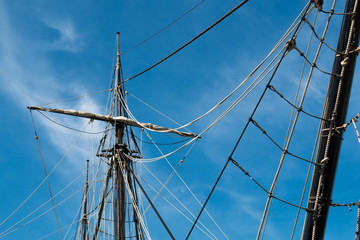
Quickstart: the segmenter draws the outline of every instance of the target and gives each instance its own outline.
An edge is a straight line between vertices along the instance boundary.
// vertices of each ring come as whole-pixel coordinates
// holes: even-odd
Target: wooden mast
[[[324,107],[324,118],[330,120],[322,122],[321,135],[316,158],[316,162],[322,166],[315,166],[307,207],[310,211],[307,212],[302,234],[302,239],[306,240],[310,239],[315,240],[320,240],[324,238],[327,217],[331,201],[331,197],[333,188],[344,128],[340,128],[345,121],[350,94],[354,71],[357,54],[355,50],[358,46],[359,38],[360,11],[359,0],[347,0],[340,34],[337,49],[338,54],[336,54],[333,67],[326,100]]]
[[[115,70],[115,79],[116,81],[114,86],[115,110],[111,115],[104,115],[88,112],[72,110],[55,109],[32,106],[28,106],[28,109],[62,114],[94,120],[104,121],[113,125],[115,129],[115,142],[112,149],[102,149],[102,153],[98,153],[97,156],[108,158],[109,167],[99,208],[98,215],[92,239],[97,240],[99,235],[101,222],[103,220],[104,207],[107,200],[109,183],[111,178],[113,183],[112,190],[114,191],[113,206],[114,223],[113,232],[115,240],[124,240],[127,238],[133,238],[140,240],[144,240],[144,231],[138,210],[138,201],[136,189],[138,184],[146,197],[147,196],[136,177],[133,162],[127,157],[132,155],[138,151],[129,150],[131,138],[137,149],[137,145],[132,134],[131,126],[145,128],[159,132],[176,134],[185,137],[193,137],[199,138],[201,137],[189,132],[182,132],[178,130],[160,126],[149,123],[140,123],[135,120],[128,118],[127,110],[124,104],[126,103],[125,96],[125,91],[122,81],[122,75],[119,45],[119,33],[117,33],[117,58]],[[172,234],[148,197],[148,201],[171,238],[174,239]],[[90,238],[86,221],[84,216],[81,227],[83,230],[82,239]],[[125,133],[129,136],[124,138]],[[85,206],[84,212],[88,211]],[[129,228],[125,227],[129,224]]]
[[[85,182],[84,197],[83,215],[82,220],[82,240],[86,240],[87,228],[87,204],[88,186],[88,178],[89,164],[89,160],[87,160],[86,163],[86,178]]]
[[[135,238],[138,240],[143,239],[140,223],[136,213],[136,206],[133,205],[137,203],[137,194],[134,188],[132,174],[133,170],[131,169],[133,165],[128,158],[124,157],[124,153],[127,154],[130,152],[123,138],[125,134],[125,123],[120,121],[114,121],[116,142],[114,147],[112,164],[114,169],[114,191],[115,195],[114,208],[114,228],[115,240],[126,240],[126,225],[133,221]],[[119,32],[117,32],[117,60],[115,70],[116,72],[115,93],[117,113],[117,117],[126,117],[127,113],[123,103],[125,103],[125,91],[122,86],[122,77],[119,42]],[[127,187],[129,191],[125,191]],[[128,198],[134,198],[131,200]]]
[[[114,189],[115,193],[114,210],[114,228],[115,240],[125,240],[125,216],[126,218],[125,185],[122,169],[121,169],[119,164],[123,164],[124,159],[122,159],[120,155],[116,154],[115,155],[113,164],[115,172],[114,177]],[[117,59],[115,71],[116,71],[115,94],[116,99],[117,97],[117,116],[123,116],[124,110],[121,104],[121,100],[123,99],[123,92],[121,86],[121,79],[120,70],[121,66],[120,61],[119,38],[119,32],[117,32]],[[124,123],[115,123],[115,129],[116,143],[114,148],[118,150],[124,147],[123,143],[124,127]]]

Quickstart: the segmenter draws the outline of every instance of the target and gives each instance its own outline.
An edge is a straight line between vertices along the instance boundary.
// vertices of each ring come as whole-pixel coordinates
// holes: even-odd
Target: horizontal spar
[[[86,118],[102,121],[108,122],[112,124],[119,123],[121,123],[130,126],[144,128],[158,132],[165,132],[172,133],[185,137],[199,137],[198,135],[191,133],[178,131],[178,130],[165,127],[158,126],[150,123],[141,123],[137,121],[121,116],[113,117],[115,116],[97,114],[89,112],[72,110],[55,109],[49,108],[45,108],[33,106],[28,106],[27,108],[31,110],[37,110],[41,111],[50,112],[74,116]]]

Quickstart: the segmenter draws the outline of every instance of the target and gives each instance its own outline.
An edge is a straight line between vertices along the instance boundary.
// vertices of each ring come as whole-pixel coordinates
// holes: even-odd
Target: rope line
[[[312,211],[312,210],[302,207],[284,200],[277,197],[273,195],[272,194],[272,193],[268,191],[256,180],[250,175],[248,171],[247,171],[239,165],[237,161],[231,158],[230,157],[230,161],[237,167],[247,176],[257,185],[264,191],[269,195],[269,197],[273,198],[291,206],[307,211]]]
[[[247,128],[250,122],[251,121],[248,121],[245,126],[233,149],[221,172],[216,181],[204,204],[202,209],[201,209],[197,218],[189,232],[187,237],[186,240],[189,237],[193,229],[203,210],[211,196],[218,183],[226,168],[239,143]],[[267,84],[268,85],[270,84],[274,77],[274,76],[278,69],[282,61],[286,55],[288,51],[284,51],[279,61],[275,67],[274,71]],[[258,107],[266,92],[267,88],[265,88],[258,101],[251,115],[251,119],[252,118],[256,111]],[[302,15],[304,11],[304,15],[305,17],[308,13],[309,8],[311,12],[311,1],[307,3],[300,15]],[[293,35],[292,39],[295,36],[301,26],[301,22],[299,22],[295,27]]]
[[[129,78],[122,81],[121,83],[123,83],[131,80],[141,75],[155,67],[171,57],[183,49],[190,44],[203,35],[218,24],[219,23],[229,16],[238,9],[250,0],[244,0],[234,8],[226,14],[211,25],[199,34],[193,38],[176,50],[167,56],[151,66],[137,74]]]
[[[165,189],[169,192],[171,196],[173,196],[176,201],[193,217],[195,218],[195,215],[176,197],[174,193],[169,190],[166,186],[171,175],[169,177],[166,181],[165,183],[162,183],[155,175],[151,170],[144,165],[144,166],[149,173],[162,185],[161,189],[158,192],[154,190],[157,194],[153,199],[152,201],[156,201],[154,200],[159,196],[163,197],[164,198],[161,194],[164,188]],[[213,233],[207,228],[206,227],[203,223],[199,221],[200,225],[210,234],[216,239],[217,239]],[[188,218],[185,214],[183,214],[192,224],[194,222]],[[179,211],[176,207],[174,208]],[[146,210],[150,207],[148,205],[148,207]],[[146,182],[145,179],[144,182]],[[172,203],[171,205],[173,206]],[[204,233],[207,235],[205,232]],[[210,237],[211,238],[212,240],[212,237]],[[173,172],[174,174],[174,171]],[[169,203],[170,205],[170,202]]]
[[[134,179],[137,183],[139,187],[142,191],[145,197],[148,201],[149,203],[152,207],[158,218],[167,232],[171,239],[175,239],[169,228],[167,226],[161,217],[157,210],[153,204],[151,200],[148,196],[140,183],[140,182],[131,168],[129,168],[125,160],[124,163],[126,168],[127,166],[127,168],[134,178]],[[120,168],[124,169],[123,168],[122,164],[119,164]],[[132,195],[132,192],[128,189],[129,194]],[[127,182],[124,175],[124,180],[126,184]],[[140,217],[140,213],[139,216],[140,220],[142,220]],[[133,207],[136,207],[136,203],[135,206]],[[123,172],[122,170],[121,172]]]
[[[27,225],[44,215],[50,211],[54,209],[54,207],[51,207],[51,208],[34,218],[13,230],[9,232],[5,233],[6,231],[0,234],[0,238],[3,238],[8,235]],[[82,191],[83,188],[80,189],[56,205],[54,206],[56,207],[62,204],[74,196],[78,193]]]
[[[256,66],[252,72],[233,90],[224,98],[213,107],[205,113],[197,118],[186,124],[177,128],[176,129],[176,130],[187,127],[188,126],[198,121],[204,117],[209,114],[222,104],[228,99],[242,86],[253,76],[268,59],[280,46],[290,34],[294,29],[296,26],[297,21],[298,21],[305,10],[305,7],[293,22],[275,46],[262,61],[258,66]],[[151,106],[135,96],[130,93],[128,93],[136,99],[152,109],[167,118],[171,121],[179,125],[181,125],[167,116]],[[277,58],[281,52],[284,48],[280,50],[280,51],[270,62],[254,81],[250,86],[252,86],[260,77],[273,63]],[[234,107],[238,104],[233,103]],[[241,98],[239,97],[236,101],[237,101]],[[250,88],[246,88],[248,89],[244,91],[246,91]],[[271,71],[267,72],[270,73]],[[258,81],[261,82],[262,80]],[[267,74],[264,75],[267,76]]]
[[[349,30],[348,37],[344,53],[346,57],[341,63],[341,67],[339,79],[334,106],[332,112],[332,120],[330,123],[330,128],[327,135],[326,140],[324,155],[324,160],[329,158],[328,156],[329,152],[330,144],[333,137],[332,135],[333,131],[332,127],[336,124],[335,122],[335,118],[338,113],[338,109],[341,101],[340,97],[342,89],[347,62],[346,59],[348,59],[349,51],[353,50],[352,47],[355,35],[353,34],[354,28],[355,30],[356,19],[355,17],[351,18],[351,22]],[[314,206],[315,214],[313,222],[312,235],[312,239],[315,240],[316,236],[316,232],[318,221],[317,223],[317,218],[321,212],[323,205],[320,200],[324,191],[323,185],[325,176],[323,171],[327,166],[327,161],[325,161],[321,170],[320,169],[319,181],[316,194]],[[360,1],[356,0],[354,2],[353,10],[351,11],[354,15]]]
[[[302,66],[301,74],[300,74],[298,86],[294,102],[294,105],[296,105],[299,95],[303,80],[305,71],[306,64],[307,64],[305,60],[304,59]],[[303,200],[304,198],[308,180],[310,175],[310,172],[312,168],[312,164],[309,164],[308,169],[307,175],[304,182],[303,191],[300,200],[299,206],[302,206]],[[291,128],[292,122],[294,118],[296,109],[293,107],[288,127],[287,133],[285,139],[289,138],[288,137],[291,133]],[[319,134],[320,134],[321,123],[319,123],[319,125],[316,137],[314,146],[311,157],[311,161],[314,162],[315,151]],[[309,41],[308,42],[305,56],[308,57],[310,50],[313,37],[313,33],[314,32],[310,31]],[[298,209],[296,218],[295,219],[294,225],[291,237],[291,240],[293,240],[299,216],[300,216],[301,209]],[[319,8],[317,8],[313,21],[313,25],[315,25],[318,18]],[[264,230],[263,235],[266,234]],[[284,145],[286,144],[285,142]]]
[[[50,184],[47,173],[45,165],[44,158],[42,153],[41,146],[37,133],[34,120],[33,117],[32,112],[30,109],[30,113],[34,130],[36,142],[40,157],[42,164],[43,170],[45,175],[49,193],[53,207],[55,216],[59,231],[61,239],[64,239],[63,236],[57,212],[55,206],[55,204],[51,189]]]
[[[274,143],[276,147],[278,147],[284,154],[288,154],[298,159],[309,163],[315,165],[320,166],[322,165],[314,162],[312,162],[312,161],[299,156],[292,153],[287,150],[282,148],[267,132],[267,131],[264,130],[254,119],[250,119],[251,123],[252,123],[269,139]]]
[[[95,132],[90,132],[77,129],[64,125],[59,123],[47,116],[42,112],[38,110],[35,111],[39,112],[42,115],[47,119],[55,124],[67,129],[78,132],[88,134],[95,135],[104,133],[108,131],[114,130],[114,128],[107,129],[103,131],[97,132],[93,133]]]
[[[49,173],[46,178],[42,180],[42,181],[35,189],[15,210],[4,220],[0,223],[0,227],[2,225],[9,219],[25,204],[37,191],[47,179],[47,178],[51,176],[51,175],[60,164],[65,158],[69,153],[80,138],[82,134],[81,132],[78,137],[76,139],[72,144],[68,150],[59,161],[55,166]],[[85,130],[87,126],[85,126],[84,130]]]
[[[178,172],[176,168],[175,169],[165,155],[165,157],[164,158],[173,171],[178,177],[190,193],[201,207],[203,207],[203,206],[199,200],[190,188],[183,179]],[[205,208],[204,210],[205,212],[215,225],[221,232],[225,237],[227,239],[229,239],[225,233],[218,224],[215,220]],[[182,159],[179,164],[182,164],[185,159],[194,146],[196,142],[195,140],[194,142],[185,155]],[[162,156],[163,154],[163,153],[159,147],[155,144],[156,147]],[[150,135],[145,131],[146,134],[149,139],[153,142],[153,141]],[[145,164],[144,167],[146,168]],[[169,177],[168,180],[170,181]]]
[[[143,143],[149,144],[164,145],[174,145],[182,143],[186,141],[188,141],[188,139],[184,139],[176,142],[168,143],[151,142],[145,141],[143,140],[139,137],[135,135],[133,136],[138,140]]]
[[[329,49],[338,54],[343,54],[339,52],[328,44],[329,43],[325,42],[324,38],[320,38],[317,33],[316,34],[315,28],[309,21],[308,19],[304,19],[304,22],[308,24],[308,25],[312,31],[315,37],[321,42],[329,48]]]
[[[47,235],[45,235],[45,236],[38,239],[36,240],[40,240],[50,237],[52,235],[56,234],[56,233],[60,231],[58,230],[56,231],[55,231]],[[68,225],[61,228],[61,229],[70,228],[74,223],[73,221],[72,223]]]
[[[319,11],[326,14],[339,15],[349,15],[352,13],[342,13],[334,12],[334,9],[329,10],[331,11],[326,11],[322,9],[319,9]]]
[[[321,72],[325,74],[330,76],[339,77],[337,74],[332,74],[334,73],[327,72],[318,67],[316,63],[315,62],[311,62],[300,49],[295,46],[294,48],[300,55],[300,56],[304,58],[309,65],[311,65],[312,68],[316,68],[317,69]],[[324,44],[324,42],[320,42],[323,44]]]
[[[276,89],[275,88],[273,85],[268,85],[269,89],[276,93],[277,94],[290,105],[298,111],[300,111],[309,116],[323,121],[331,121],[327,119],[325,119],[323,118],[307,112],[301,108],[298,107],[287,99],[288,98],[285,98],[283,94],[282,94]]]
[[[55,101],[39,105],[36,106],[40,106],[39,107],[48,105],[60,102],[62,102],[75,99],[84,97],[97,94],[109,91],[111,92],[112,90],[112,88],[104,90],[91,93],[83,95],[73,97],[65,99]]]
[[[179,17],[174,20],[167,25],[161,29],[144,40],[132,47],[126,50],[119,54],[121,55],[126,54],[128,52],[129,52],[134,49],[143,44],[152,38],[159,34],[166,29],[178,21],[189,13],[193,10],[199,6],[204,2],[207,0],[202,0],[194,6]]]
[[[155,191],[157,190],[146,181],[144,179],[140,178],[145,183],[154,191],[157,195],[158,196],[162,197],[167,203],[175,209],[182,215],[190,222],[192,223],[194,222],[179,209],[174,205],[166,198],[162,195],[161,195],[160,191]],[[212,237],[200,227],[198,226],[196,226],[199,230],[203,232],[205,235],[211,239],[214,239],[213,237]],[[215,240],[216,239],[217,239],[216,237]]]
[[[314,59],[313,63],[311,63],[311,67],[309,73],[303,92],[300,102],[299,106],[301,109],[303,105],[305,100],[306,95],[314,69],[316,65],[316,62],[319,56],[321,48],[322,48],[323,44],[324,43],[320,42],[317,49]],[[275,190],[280,172],[282,166],[285,158],[285,153],[283,152],[276,172],[274,178],[270,191],[272,195]],[[268,197],[263,214],[263,217],[259,228],[258,235],[257,239],[259,239],[260,233],[262,232],[264,225],[263,227],[264,220],[269,212],[271,207],[271,198]],[[289,150],[288,149],[298,121],[300,112],[297,112],[292,125],[291,130],[286,142],[285,150]],[[332,16],[331,13],[325,25],[322,37],[324,39],[326,35],[330,22]],[[296,48],[295,43],[293,47],[294,48]],[[303,56],[305,56],[304,53]],[[265,227],[264,230],[265,232]]]
[[[85,171],[82,173],[70,183],[56,194],[52,198],[48,200],[38,207],[33,211],[14,224],[6,230],[0,234],[3,234],[8,231],[15,227],[22,222],[34,214],[39,210],[42,208],[54,198],[55,198],[59,195],[65,190],[79,179],[85,172]],[[66,235],[64,237],[66,240]]]
[[[127,94],[131,96],[148,107],[158,113],[179,126],[181,126],[181,124],[177,122],[163,113],[158,110],[144,101],[127,91]],[[126,104],[126,108],[128,109],[128,107]],[[185,128],[186,130],[191,131],[189,130]]]

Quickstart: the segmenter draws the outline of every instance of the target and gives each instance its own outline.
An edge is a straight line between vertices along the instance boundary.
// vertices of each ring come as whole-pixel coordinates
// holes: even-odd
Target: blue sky
[[[44,178],[40,157],[37,150],[31,118],[26,106],[38,105],[108,89],[113,71],[116,32],[120,32],[121,52],[129,49],[158,31],[200,1],[193,1],[56,1],[0,1],[0,92],[1,102],[0,192],[0,222],[7,218],[29,195]],[[306,0],[292,1],[251,1],[213,29],[173,57],[152,70],[128,82],[126,87],[129,92],[182,124],[187,123],[207,111],[235,88],[270,51],[306,4]],[[178,172],[203,203],[221,170],[264,87],[263,82],[249,97],[203,136],[195,145]],[[207,208],[230,239],[255,239],[266,198],[265,194],[232,164],[226,171]],[[203,30],[239,3],[234,0],[219,1],[207,0],[200,6],[160,34],[133,50],[121,56],[125,79],[132,76],[164,57]],[[239,163],[269,189],[281,153],[252,125],[234,156]],[[352,125],[345,133],[343,148],[333,198],[336,203],[355,202],[359,200],[357,178],[359,147]],[[34,117],[47,169],[52,169],[69,149],[79,134],[56,125],[35,112]],[[83,135],[49,180],[55,194],[82,173],[85,168],[85,160],[93,158],[92,148],[100,136]],[[282,145],[291,109],[272,92],[266,96],[255,119]],[[280,197],[297,204],[308,164],[289,159],[284,166],[276,192]],[[264,239],[289,239],[296,209],[275,201]],[[331,211],[326,239],[353,238],[356,227],[356,209],[336,208]],[[302,60],[294,51],[289,55],[274,84],[283,93],[293,100]],[[55,217],[51,212],[2,239],[38,239],[57,230]],[[299,155],[310,157],[318,122],[304,116],[299,123],[292,148]],[[155,203],[177,239],[183,239],[192,225],[160,198]],[[83,98],[53,104],[48,106],[105,113],[107,94],[102,93]],[[321,113],[328,77],[316,72],[305,107],[317,116]],[[139,121],[175,127],[175,125],[130,96],[128,100],[130,108]],[[1,233],[50,198],[45,184],[23,207],[0,228]],[[178,178],[174,177],[168,186],[195,215],[201,210]],[[61,227],[70,224],[81,201],[81,193],[58,209]],[[199,133],[213,121],[238,95],[231,98],[224,106],[189,128],[192,132]],[[164,160],[146,165],[164,182],[172,171]],[[77,129],[83,129],[88,121],[49,115],[52,119]],[[166,234],[157,220],[149,221],[152,239],[167,239]],[[328,43],[335,48],[340,22],[330,25]],[[358,105],[360,94],[353,90],[349,115],[353,118],[359,111]],[[58,203],[83,186],[83,175],[71,188],[54,201]],[[330,72],[332,65],[331,51],[325,51],[325,56],[319,59],[319,65]],[[153,147],[143,144],[144,158],[158,157],[159,153]],[[187,152],[187,147],[168,158],[175,166]],[[206,216],[201,219],[213,230],[218,239],[226,239]],[[178,142],[179,138],[154,134],[153,138],[159,141]],[[299,36],[298,45],[304,49],[309,30],[305,28],[304,34]],[[161,186],[144,170],[144,178],[158,190]],[[207,239],[200,231],[195,230],[191,239]],[[99,131],[103,125],[95,123],[92,128],[87,125],[87,131]],[[171,152],[175,147],[161,147],[164,153]],[[296,236],[300,234],[303,221],[301,217]],[[359,81],[355,76],[354,88],[359,89]],[[57,233],[46,239],[61,239]],[[338,3],[336,10],[343,11],[342,3]],[[319,15],[320,20],[326,20],[324,15]],[[147,187],[152,197],[156,195]],[[341,20],[338,15],[333,20]],[[44,209],[51,208],[48,203]]]

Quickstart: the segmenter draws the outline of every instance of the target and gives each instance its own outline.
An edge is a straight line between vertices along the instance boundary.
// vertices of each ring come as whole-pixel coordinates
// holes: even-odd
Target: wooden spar
[[[125,181],[123,177],[125,175],[119,165],[124,164],[124,160],[119,154],[115,154],[113,165],[115,173],[114,178],[114,209],[113,207],[114,215],[114,234],[115,240],[124,240],[126,235],[125,230],[126,213],[127,207],[125,192]],[[115,80],[115,97],[117,101],[117,118],[122,117],[125,112],[120,101],[122,101],[123,97],[123,90],[120,83],[121,81],[121,74],[120,70],[121,66],[120,60],[119,39],[119,32],[117,32],[117,59],[115,71],[116,75]],[[119,147],[123,145],[124,128],[124,123],[116,121],[115,124],[115,129],[116,143]],[[123,150],[127,149],[120,149]]]
[[[66,115],[71,115],[73,116],[87,118],[102,121],[108,122],[114,125],[116,123],[124,124],[130,126],[144,128],[155,131],[160,132],[166,132],[176,134],[180,136],[187,137],[198,137],[198,136],[192,133],[178,131],[178,130],[160,126],[149,123],[141,123],[123,116],[116,116],[116,117],[108,115],[103,115],[82,111],[70,110],[56,109],[31,106],[26,107],[31,110],[36,110],[48,112],[58,113]]]
[[[86,240],[87,224],[87,204],[88,186],[88,176],[89,164],[89,160],[87,160],[86,163],[86,178],[85,182],[84,197],[83,215],[82,220],[82,240]]]
[[[109,169],[107,173],[107,175],[105,183],[103,195],[102,200],[100,204],[100,208],[99,208],[97,221],[94,232],[92,240],[97,240],[100,227],[100,225],[104,208],[105,203],[107,195],[107,191],[109,182],[111,175],[112,169]]]
[[[315,166],[307,207],[309,210],[306,215],[301,240],[320,240],[324,238],[326,224],[334,183],[337,165],[339,157],[343,131],[345,129],[336,129],[344,124],[346,116],[355,66],[356,56],[355,50],[359,42],[360,7],[359,0],[347,0],[345,10],[346,15],[344,15],[337,48],[337,52],[342,54],[336,54],[326,100],[324,107],[324,118],[331,120],[323,122],[321,132],[316,159],[316,162],[322,166]]]

